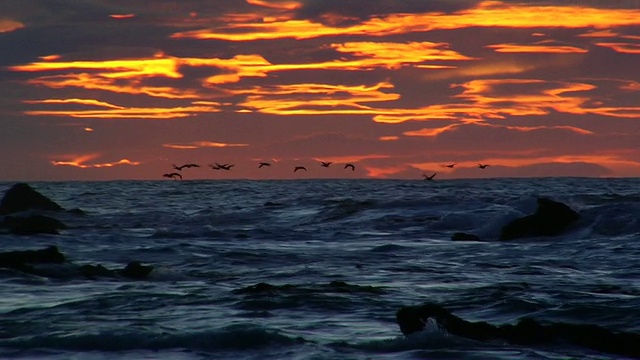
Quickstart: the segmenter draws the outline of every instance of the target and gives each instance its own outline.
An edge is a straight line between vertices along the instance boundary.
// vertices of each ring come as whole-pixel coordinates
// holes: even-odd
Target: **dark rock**
[[[61,206],[46,197],[35,190],[29,185],[25,183],[17,183],[8,190],[0,202],[0,215],[4,215],[27,210],[32,209],[50,211],[59,211],[64,209]]]
[[[620,332],[614,332],[597,325],[556,323],[542,324],[531,318],[522,318],[515,326],[510,324],[497,326],[484,322],[472,322],[466,321],[452,314],[442,306],[435,304],[427,304],[420,306],[410,306],[401,308],[396,314],[397,322],[403,334],[408,335],[423,330],[429,318],[433,319],[450,334],[479,341],[503,341],[510,344],[523,345],[552,345],[558,343],[566,343],[606,353],[635,358],[640,358],[640,334]]]
[[[457,232],[452,235],[452,236],[451,240],[458,241],[479,241],[480,239],[477,235],[466,233],[461,232]]]
[[[60,252],[56,246],[50,246],[44,249],[40,250],[12,251],[0,253],[0,267],[14,269],[22,271],[29,270],[31,264],[59,264],[67,262],[65,256]]]
[[[99,265],[92,265],[84,265],[79,268],[80,274],[90,279],[94,279],[100,277],[114,277],[118,274],[115,271],[108,269],[102,265],[98,264]]]
[[[50,234],[59,234],[58,230],[67,229],[66,225],[58,220],[57,219],[42,215],[31,215],[26,217],[20,216],[6,216],[2,222],[0,222],[0,227],[7,229],[9,233],[19,235]]]
[[[513,220],[501,228],[500,240],[509,240],[526,237],[549,236],[555,236],[560,234],[568,228],[572,224],[579,219],[579,215],[567,205],[545,198],[538,198],[538,207],[534,214]]]
[[[295,288],[295,286],[287,284],[278,286],[279,285],[273,285],[266,283],[261,282],[244,288],[234,290],[233,293],[238,294],[250,294],[254,295],[259,294],[274,294],[280,291],[285,290],[290,290]]]
[[[148,278],[149,275],[153,269],[153,266],[147,265],[142,265],[139,261],[134,261],[127,264],[127,265],[124,269],[119,271],[119,274],[124,277],[135,279],[139,280]]]

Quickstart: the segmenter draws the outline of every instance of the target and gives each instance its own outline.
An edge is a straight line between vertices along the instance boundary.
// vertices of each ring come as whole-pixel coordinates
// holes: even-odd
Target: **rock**
[[[31,215],[27,217],[19,216],[6,216],[2,222],[0,222],[0,227],[6,228],[9,233],[19,235],[31,235],[44,233],[45,234],[59,234],[58,230],[67,229],[66,225],[58,220],[57,219],[42,215]]]
[[[396,314],[397,322],[403,334],[408,335],[423,330],[429,318],[436,320],[439,326],[445,329],[449,334],[479,341],[499,341],[519,345],[551,345],[555,343],[562,342],[606,353],[620,355],[627,357],[640,358],[640,334],[620,332],[614,332],[597,325],[556,323],[542,324],[531,318],[523,318],[515,325],[508,324],[498,326],[483,322],[472,322],[466,321],[452,314],[443,307],[437,304],[425,304],[420,306],[410,306],[401,308]]]
[[[153,266],[146,266],[137,261],[134,261],[127,264],[127,265],[124,269],[119,271],[119,274],[124,277],[135,279],[139,280],[148,278],[149,275],[153,269]]]
[[[94,279],[100,277],[114,277],[117,275],[115,271],[109,269],[100,264],[96,265],[92,265],[84,265],[79,268],[80,274],[90,279]]]
[[[549,236],[556,236],[560,234],[568,228],[572,224],[579,219],[579,215],[567,205],[545,198],[538,198],[538,207],[534,214],[519,218],[512,221],[501,228],[500,240],[509,240],[526,237]]]
[[[65,263],[66,259],[56,246],[50,246],[41,250],[12,251],[0,253],[0,267],[14,269],[22,271],[29,270],[31,264],[58,264]]]
[[[452,236],[451,240],[458,241],[479,241],[480,239],[477,235],[466,233],[461,232],[457,232],[452,235]]]
[[[64,209],[61,206],[46,197],[35,190],[29,185],[25,183],[17,183],[8,190],[0,202],[0,215],[4,215],[31,209],[50,211],[60,211]]]

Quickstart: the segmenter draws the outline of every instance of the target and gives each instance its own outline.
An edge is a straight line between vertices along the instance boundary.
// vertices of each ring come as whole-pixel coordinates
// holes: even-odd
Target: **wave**
[[[203,350],[233,350],[258,349],[268,347],[274,347],[289,346],[306,342],[303,338],[284,335],[277,331],[251,324],[235,324],[220,329],[195,332],[156,332],[140,329],[135,331],[130,328],[123,328],[81,333],[22,336],[17,338],[0,340],[0,347],[19,349],[27,349],[42,348],[64,350],[97,351],[111,352],[137,350],[158,350],[180,348]]]

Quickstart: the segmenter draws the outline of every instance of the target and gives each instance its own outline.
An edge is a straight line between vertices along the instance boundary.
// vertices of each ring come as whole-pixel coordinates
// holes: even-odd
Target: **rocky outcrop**
[[[147,279],[153,270],[153,266],[147,265],[143,265],[137,261],[129,262],[125,268],[116,270],[109,269],[99,264],[95,265],[90,264],[79,266],[75,265],[67,260],[64,254],[62,254],[56,246],[50,246],[44,249],[2,252],[0,254],[0,268],[15,270],[27,274],[59,279],[78,278],[96,279],[101,278],[125,278],[137,280]],[[48,265],[60,265],[56,270],[55,268],[38,266],[43,264]]]
[[[8,190],[0,202],[0,215],[5,215],[32,209],[36,210],[55,211],[60,211],[64,209],[59,205],[35,190],[29,185],[25,183],[17,183]]]
[[[579,214],[565,204],[545,198],[538,198],[538,207],[534,214],[519,218],[512,221],[501,228],[500,240],[509,240],[527,237],[550,236],[555,236],[559,235],[566,230],[571,225],[579,219]]]
[[[12,251],[0,253],[0,267],[5,268],[17,269],[28,268],[29,265],[36,264],[61,264],[66,262],[66,258],[59,250],[56,246],[50,246],[44,249],[40,250]]]
[[[397,322],[403,334],[408,335],[423,330],[429,319],[435,320],[439,326],[449,334],[479,341],[502,341],[516,345],[551,345],[555,343],[567,343],[606,353],[636,358],[640,358],[640,334],[619,332],[614,332],[596,325],[556,323],[542,324],[535,320],[528,318],[521,319],[516,325],[507,324],[498,326],[483,322],[472,322],[466,321],[452,314],[443,307],[437,304],[426,304],[421,306],[410,306],[401,308],[396,314]]]

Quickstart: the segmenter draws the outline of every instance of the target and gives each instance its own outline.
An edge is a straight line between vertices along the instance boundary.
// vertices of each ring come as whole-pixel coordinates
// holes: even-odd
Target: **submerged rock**
[[[519,218],[512,221],[501,228],[500,240],[509,240],[526,237],[547,236],[555,236],[559,235],[580,218],[579,214],[565,204],[545,198],[538,198],[538,207],[534,214]]]
[[[479,241],[480,239],[478,236],[473,234],[460,232],[455,232],[452,236],[451,240],[458,241]]]
[[[0,224],[0,227],[7,229],[8,233],[19,235],[50,234],[59,234],[59,230],[67,229],[68,227],[63,223],[57,219],[42,215],[31,215],[29,216],[6,216]]]
[[[153,266],[147,265],[142,265],[139,261],[135,261],[128,263],[124,269],[119,271],[119,273],[121,276],[133,279],[146,279],[149,275],[153,269]]]
[[[29,185],[25,183],[17,183],[8,190],[0,202],[0,216],[32,209],[50,211],[60,211],[64,209],[59,205],[35,190]]]
[[[44,249],[38,250],[12,251],[0,253],[0,268],[6,268],[21,271],[27,273],[34,273],[34,269],[32,265],[37,264],[61,264],[66,262],[66,258],[59,250],[56,246],[50,246]]]
[[[423,304],[425,305],[402,307],[396,314],[396,320],[403,334],[408,335],[423,330],[429,319],[437,321],[438,325],[446,330],[449,334],[479,341],[505,341],[510,344],[521,345],[551,345],[555,343],[567,343],[606,353],[636,358],[640,357],[640,334],[620,332],[614,332],[597,325],[556,323],[542,324],[531,318],[523,318],[515,325],[506,324],[498,326],[483,322],[472,322],[466,321],[452,314],[443,307],[437,304]]]

